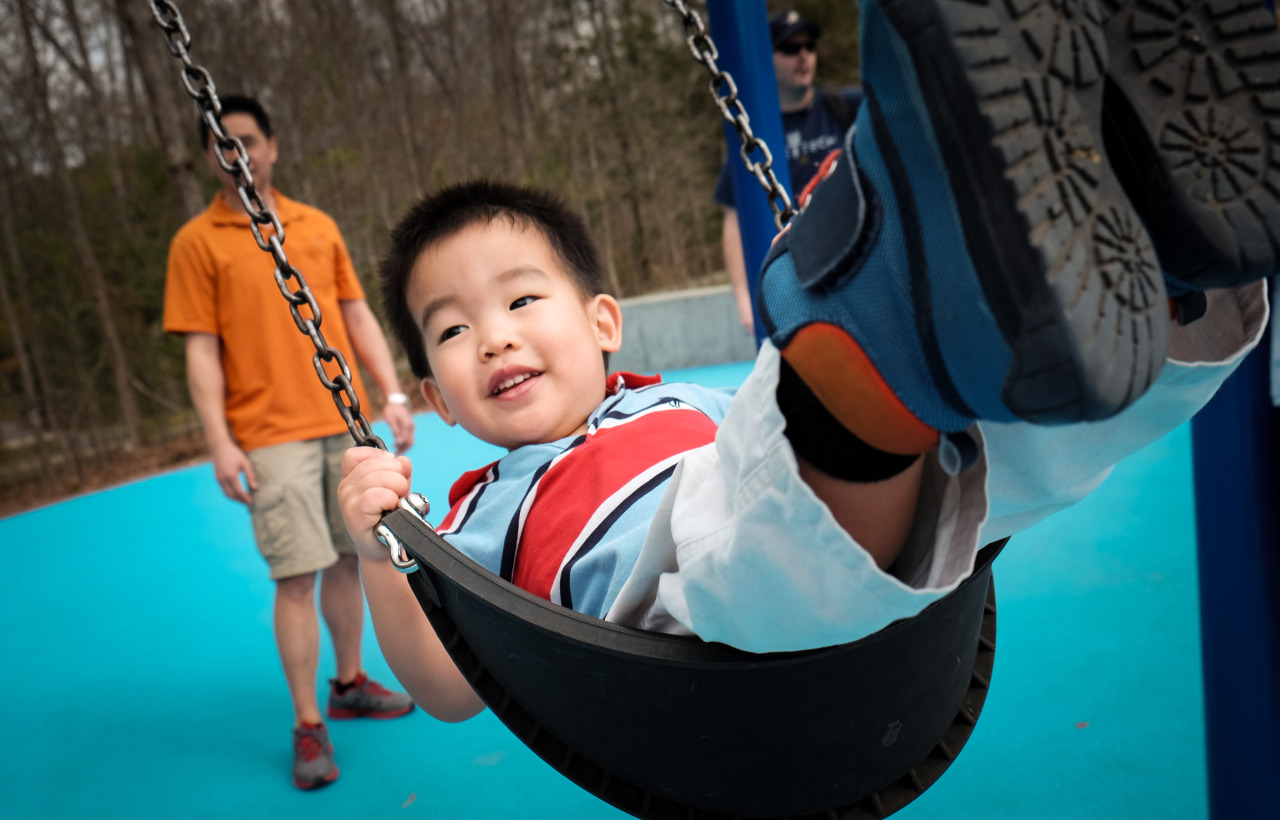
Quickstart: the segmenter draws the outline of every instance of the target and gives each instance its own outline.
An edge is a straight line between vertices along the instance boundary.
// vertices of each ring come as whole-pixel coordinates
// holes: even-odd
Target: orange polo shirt
[[[170,243],[163,322],[164,330],[177,334],[196,332],[218,335],[222,343],[222,363],[226,381],[225,412],[232,433],[244,451],[281,443],[304,440],[345,432],[348,428],[335,407],[330,391],[321,384],[312,365],[315,346],[295,325],[287,302],[275,281],[273,257],[259,248],[251,232],[249,217],[232,209],[219,194],[206,210],[183,226]],[[338,302],[365,298],[337,225],[324,212],[274,193],[279,218],[285,230],[284,249],[290,263],[302,274],[320,309],[321,331],[329,345],[341,352],[350,367],[361,407],[367,412],[368,405]],[[289,280],[290,291],[297,291],[297,281]],[[338,373],[331,362],[326,372]]]

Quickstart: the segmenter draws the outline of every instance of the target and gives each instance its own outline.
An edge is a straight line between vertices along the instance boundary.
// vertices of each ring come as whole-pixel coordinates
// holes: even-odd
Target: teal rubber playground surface
[[[272,636],[272,587],[253,544],[247,511],[222,497],[207,462],[0,521],[0,636],[0,818],[541,818],[601,820],[626,816],[573,787],[519,743],[488,713],[462,725],[442,725],[420,712],[395,721],[334,721],[329,725],[342,777],[330,787],[305,794],[289,780],[291,711]],[[1012,540],[994,566],[999,614],[994,678],[981,720],[963,753],[934,787],[894,817],[906,820],[953,818],[1073,820],[1206,818],[1207,801],[1189,426],[1184,427],[1119,466],[1096,494]],[[438,522],[452,477],[491,460],[496,451],[427,415],[418,416],[414,487],[436,502]],[[714,386],[737,384],[748,370],[744,363],[665,374]],[[373,677],[393,684],[369,626],[366,631],[365,665]],[[331,649],[323,646],[320,678],[332,673]]]

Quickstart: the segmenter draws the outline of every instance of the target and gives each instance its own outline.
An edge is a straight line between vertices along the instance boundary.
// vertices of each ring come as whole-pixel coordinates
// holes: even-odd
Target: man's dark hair
[[[604,292],[599,253],[584,221],[557,196],[547,192],[489,180],[477,180],[447,187],[423,199],[413,206],[392,231],[390,247],[379,268],[383,308],[393,334],[406,352],[414,375],[421,380],[431,375],[417,318],[412,315],[407,303],[406,291],[413,268],[425,251],[474,224],[490,224],[501,218],[520,228],[534,228],[544,236],[576,289],[587,299]]]
[[[270,120],[264,108],[255,98],[236,95],[227,95],[219,98],[221,109],[221,116],[234,113],[248,114],[252,116],[265,137],[269,138],[273,136],[273,131]],[[202,150],[206,150],[209,146],[211,130],[202,116],[198,121],[200,144]]]

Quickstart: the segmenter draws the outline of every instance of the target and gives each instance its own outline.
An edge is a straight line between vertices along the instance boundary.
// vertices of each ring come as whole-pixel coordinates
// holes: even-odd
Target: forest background
[[[341,227],[372,304],[379,301],[374,273],[390,227],[415,198],[451,183],[482,175],[545,187],[560,193],[585,215],[606,257],[609,287],[619,297],[725,281],[719,242],[721,213],[710,197],[725,148],[721,117],[708,92],[708,74],[690,55],[678,15],[660,0],[187,0],[178,4],[192,34],[192,58],[209,69],[219,94],[257,95],[270,111],[281,147],[274,182],[281,191],[330,213]],[[186,392],[182,342],[161,330],[167,244],[178,227],[205,207],[217,188],[196,138],[196,112],[145,0],[0,0],[0,495],[0,516],[205,457],[204,443]],[[819,49],[819,83],[837,87],[857,83],[857,9],[853,0],[799,0],[769,9],[794,8],[825,26]]]

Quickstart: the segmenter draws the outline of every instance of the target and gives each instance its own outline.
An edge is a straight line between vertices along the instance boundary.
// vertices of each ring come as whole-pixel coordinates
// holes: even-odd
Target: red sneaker
[[[339,777],[339,770],[334,761],[333,748],[329,740],[327,729],[323,724],[315,727],[304,726],[293,729],[293,779],[295,787],[305,790],[315,789],[331,783]]]
[[[328,717],[336,719],[343,719],[365,717],[384,719],[399,717],[407,714],[413,710],[415,704],[406,693],[392,692],[366,676],[362,671],[342,695],[338,693],[338,680],[330,679],[330,693],[327,710]]]

